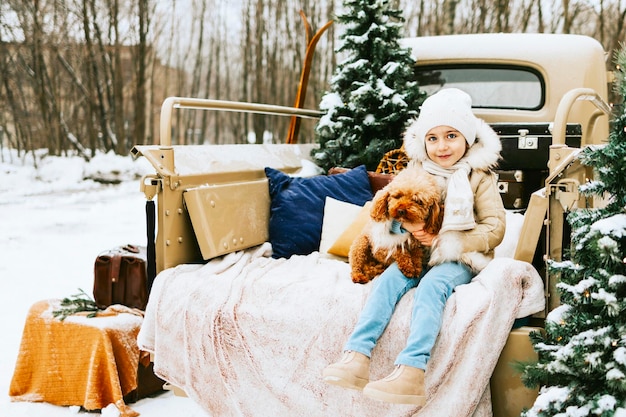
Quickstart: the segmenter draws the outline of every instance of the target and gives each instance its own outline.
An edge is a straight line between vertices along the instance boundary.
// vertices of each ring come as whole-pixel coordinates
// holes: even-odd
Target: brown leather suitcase
[[[104,251],[97,256],[94,267],[94,284],[93,295],[98,308],[105,308],[113,304],[121,304],[141,310],[145,310],[151,285],[147,268],[147,247],[129,244]],[[154,374],[153,365],[147,357],[140,357],[137,373],[137,388],[123,397],[126,403],[132,403],[149,396],[162,392],[165,382]]]
[[[150,287],[147,271],[147,264],[146,247],[134,245],[125,245],[105,251],[97,256],[94,267],[94,281],[93,294],[97,307],[103,309],[113,304],[120,304],[145,311]]]

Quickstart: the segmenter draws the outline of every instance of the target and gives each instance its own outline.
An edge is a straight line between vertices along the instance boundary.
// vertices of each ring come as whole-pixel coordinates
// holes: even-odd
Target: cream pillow
[[[340,201],[330,197],[326,197],[325,202],[321,238],[319,250],[320,254],[328,254],[331,247],[340,236],[353,222],[362,210],[362,206]]]
[[[343,231],[334,242],[328,250],[330,254],[342,257],[348,257],[351,244],[361,232],[368,221],[369,221],[370,217],[371,202],[367,202],[361,209],[350,225],[346,228]]]

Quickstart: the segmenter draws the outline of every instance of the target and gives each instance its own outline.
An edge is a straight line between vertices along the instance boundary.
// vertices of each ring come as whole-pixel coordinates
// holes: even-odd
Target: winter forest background
[[[316,48],[304,108],[317,109],[341,56],[335,53],[342,28],[335,19],[342,6],[341,0],[44,0],[35,1],[3,0],[0,7],[0,146],[25,151],[44,148],[48,154],[59,155],[76,152],[88,159],[100,150],[126,154],[134,144],[158,143],[159,110],[166,96],[183,96],[267,103],[290,106],[294,104],[306,47],[306,32],[302,12],[314,33],[331,20],[335,21],[322,36]],[[626,4],[623,0],[436,0],[428,1],[392,0],[392,6],[402,10],[404,21],[402,37],[479,32],[540,32],[585,34],[596,38],[609,53],[608,66],[613,66],[612,56],[624,39]],[[174,121],[174,143],[238,143],[254,138],[270,136],[274,142],[282,142],[289,122],[288,118],[266,121],[248,114],[202,112],[202,116],[187,112]],[[314,141],[313,127],[304,121],[299,142]]]

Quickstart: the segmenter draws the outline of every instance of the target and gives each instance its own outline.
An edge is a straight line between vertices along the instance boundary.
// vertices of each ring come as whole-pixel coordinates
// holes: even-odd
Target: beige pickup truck
[[[467,91],[473,98],[475,113],[491,124],[501,137],[503,148],[499,187],[507,209],[525,215],[514,259],[532,263],[545,281],[546,310],[527,318],[522,327],[512,330],[491,378],[491,398],[494,417],[518,416],[521,409],[532,405],[537,393],[524,387],[510,365],[511,361],[533,358],[534,353],[527,333],[540,327],[547,311],[560,304],[554,286],[559,277],[549,275],[544,266],[547,259],[560,259],[570,237],[563,213],[594,204],[578,195],[578,187],[592,174],[575,159],[582,147],[607,141],[609,128],[608,88],[611,78],[606,66],[607,54],[597,41],[585,36],[536,34],[475,34],[406,39],[403,44],[412,49],[416,58],[415,74],[422,88],[430,94],[440,88],[453,86]],[[270,201],[264,167],[269,166],[287,173],[299,173],[315,144],[269,144],[196,146],[179,146],[171,143],[173,114],[178,111],[223,110],[312,118],[320,117],[319,111],[279,106],[172,97],[162,103],[160,145],[134,147],[133,156],[148,158],[156,172],[141,179],[141,190],[148,200],[157,200],[156,266],[158,274],[182,264],[203,263],[230,253],[254,247],[268,241]],[[159,369],[159,352],[155,357],[155,369]]]

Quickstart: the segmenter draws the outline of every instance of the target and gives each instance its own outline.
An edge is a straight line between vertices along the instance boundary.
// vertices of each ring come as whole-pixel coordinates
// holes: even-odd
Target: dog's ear
[[[387,220],[388,216],[388,210],[387,203],[389,196],[389,192],[385,189],[380,189],[375,195],[372,201],[372,204],[370,212],[371,218],[376,221],[382,221]]]
[[[441,228],[443,221],[444,208],[442,203],[438,199],[431,205],[431,209],[425,221],[424,230],[432,234],[437,234]]]

